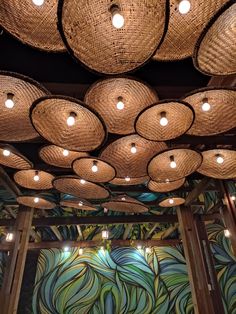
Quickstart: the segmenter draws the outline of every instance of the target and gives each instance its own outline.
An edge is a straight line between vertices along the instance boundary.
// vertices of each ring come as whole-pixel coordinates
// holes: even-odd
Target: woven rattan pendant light
[[[169,140],[177,137],[185,133],[191,126],[193,122],[194,118],[194,112],[190,106],[187,103],[173,100],[174,101],[163,102],[156,104],[154,104],[147,108],[142,111],[137,118],[135,125],[136,132],[141,136],[149,140],[162,141]]]
[[[20,204],[24,205],[28,207],[39,209],[52,209],[57,206],[56,205],[56,204],[52,202],[47,200],[41,196],[36,195],[34,196],[29,196],[23,195],[25,196],[18,196],[17,198],[17,202]]]
[[[94,84],[86,93],[84,100],[87,105],[97,111],[105,121],[109,133],[126,134],[134,133],[134,121],[138,114],[138,113],[151,104],[158,101],[157,93],[153,89],[142,82],[128,77],[121,77],[117,78],[112,78],[99,81]]]
[[[172,207],[181,205],[185,203],[185,199],[180,197],[175,196],[165,199],[159,203],[159,206],[162,207]]]
[[[119,0],[115,1],[101,0],[59,0],[59,29],[66,46],[71,54],[91,69],[106,74],[115,74],[122,73],[133,70],[140,66],[152,56],[161,40],[163,36],[166,22],[166,5],[164,0],[154,0],[148,1],[138,0],[134,1],[128,0]],[[113,27],[112,17],[116,12],[117,11],[124,17],[124,25],[120,28]]]
[[[42,1],[24,0],[0,0],[0,25],[22,42],[36,48],[48,51],[61,51],[65,50],[63,42],[57,29],[57,10],[58,0],[46,0]],[[37,6],[35,3],[42,4]]]
[[[125,178],[119,178],[117,177],[113,179],[113,180],[109,182],[114,185],[127,185],[125,186],[132,185],[136,185],[143,184],[148,181],[149,177],[147,176],[139,177],[135,178],[131,178],[128,176]]]
[[[79,100],[61,96],[49,96],[41,98],[34,103],[31,109],[31,120],[36,130],[46,139],[54,144],[66,148],[64,149],[79,151],[91,151],[100,146],[106,138],[106,128],[102,120]]]
[[[96,207],[91,204],[91,203],[86,200],[82,199],[73,199],[75,198],[67,200],[62,200],[60,203],[61,206],[65,207],[69,207],[74,208],[79,210],[92,211],[96,211],[97,209]]]
[[[14,178],[15,182],[21,186],[29,189],[38,190],[44,190],[51,189],[52,187],[52,181],[54,178],[54,176],[47,172],[38,170],[23,170],[19,171],[14,174]]]
[[[16,142],[28,140],[33,139],[39,136],[31,124],[29,116],[29,109],[33,102],[40,97],[48,93],[41,85],[29,78],[15,73],[5,72],[0,72],[0,101],[1,105],[0,126],[0,140],[5,141],[12,141]]]
[[[167,192],[171,191],[176,190],[181,187],[184,183],[185,182],[185,178],[183,178],[178,180],[170,182],[169,181],[165,182],[156,182],[152,180],[149,181],[147,186],[151,191],[156,192],[162,193],[163,192]]]
[[[101,206],[109,210],[114,211],[120,212],[137,213],[147,212],[148,211],[148,207],[146,207],[143,203],[136,200],[126,195],[119,195],[106,202],[102,203]]]
[[[17,169],[29,169],[33,167],[33,165],[29,160],[16,150],[13,146],[5,144],[0,144],[0,164],[5,166]]]

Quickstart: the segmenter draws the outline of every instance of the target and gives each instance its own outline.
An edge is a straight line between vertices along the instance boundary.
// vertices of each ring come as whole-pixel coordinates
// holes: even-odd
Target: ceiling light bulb
[[[141,245],[137,245],[137,249],[140,250],[142,249],[142,246]]]
[[[148,246],[145,250],[147,254],[150,254],[151,252],[151,248],[149,247]]]
[[[227,229],[225,229],[224,232],[224,236],[226,237],[230,237],[231,234],[229,230]]]
[[[126,182],[129,182],[131,180],[129,176],[126,176],[125,179]]]
[[[92,173],[93,171],[94,173],[98,171],[97,161],[93,161],[93,165],[91,169],[92,169]]]
[[[39,202],[39,198],[37,197],[34,198],[34,203],[38,203]]]
[[[63,150],[63,154],[65,157],[69,155],[69,151],[65,149]]]
[[[33,177],[34,181],[37,181],[35,182],[39,181],[40,178],[37,171],[36,173],[35,171],[34,179]]]
[[[67,119],[67,125],[69,126],[73,126],[75,124],[75,120],[76,114],[73,112],[72,111]]]
[[[13,99],[14,95],[15,94],[9,93],[7,95],[7,99],[5,101],[5,107],[9,109],[12,109],[13,108],[15,104]]]
[[[3,155],[7,157],[10,155],[10,151],[6,149],[3,150]]]
[[[172,204],[174,203],[174,200],[173,199],[169,199],[169,203]]]
[[[232,195],[231,198],[232,201],[235,201],[236,200],[236,196],[234,195]]]
[[[220,155],[217,155],[216,158],[216,160],[218,164],[222,164],[224,162],[224,158]]]
[[[80,248],[79,251],[79,255],[83,255],[83,248]]]
[[[204,98],[202,101],[202,110],[206,112],[210,110],[211,107],[209,103],[207,98]]]
[[[178,9],[181,14],[186,14],[190,11],[191,5],[189,0],[182,0],[179,2]]]
[[[118,5],[112,5],[110,10],[112,15],[112,25],[117,29],[119,29],[123,27],[124,25],[124,18],[122,14],[121,13],[120,9]]]
[[[124,201],[126,200],[125,197],[122,197],[121,200]]]
[[[177,165],[175,161],[171,161],[170,163],[170,167],[173,169],[176,168]]]
[[[122,101],[118,101],[116,106],[118,110],[120,110],[124,109],[124,103]]]
[[[109,237],[109,231],[107,230],[102,230],[102,239],[108,239]]]
[[[137,149],[134,142],[133,144],[132,142],[131,147],[131,153],[135,154],[137,151]]]
[[[81,179],[80,182],[81,184],[85,184],[86,181],[83,179]]]
[[[68,252],[69,251],[69,247],[67,246],[63,248],[64,252]]]
[[[6,241],[8,242],[12,242],[14,237],[14,234],[12,232],[8,232],[6,236]]]
[[[162,126],[166,126],[168,123],[168,119],[166,117],[166,112],[161,112],[160,125]]]
[[[79,203],[79,206],[83,206],[83,202],[81,200]]]
[[[35,5],[40,6],[44,4],[45,0],[32,0],[32,1]]]

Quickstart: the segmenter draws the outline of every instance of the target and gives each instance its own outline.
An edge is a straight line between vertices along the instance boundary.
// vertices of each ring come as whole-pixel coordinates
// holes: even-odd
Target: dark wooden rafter
[[[200,181],[195,187],[187,196],[185,201],[185,205],[188,206],[192,204],[199,196],[199,195],[203,193],[210,184],[213,181],[210,178],[206,177]]]

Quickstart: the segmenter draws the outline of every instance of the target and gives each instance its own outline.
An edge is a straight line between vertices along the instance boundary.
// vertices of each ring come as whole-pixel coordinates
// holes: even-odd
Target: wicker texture
[[[98,182],[102,183],[110,181],[116,176],[116,172],[113,166],[112,166],[106,162],[100,159],[91,157],[83,157],[78,159],[73,162],[73,169],[74,171],[79,177],[92,182]],[[98,170],[95,172],[92,171],[92,166],[96,165]]]
[[[61,192],[75,196],[80,198],[91,199],[104,199],[109,197],[109,191],[102,186],[91,182],[86,181],[82,184],[79,178],[75,176],[60,176],[62,177],[57,177],[53,182],[53,187]]]
[[[225,6],[221,12],[221,15],[217,14],[210,22],[203,33],[198,42],[195,50],[194,57],[194,62],[196,67],[201,71],[206,74],[211,75],[228,75],[236,73],[236,43],[235,45],[236,31],[235,27],[236,21],[236,5],[235,1],[230,1],[229,4],[233,4],[228,8],[228,5]]]
[[[108,201],[101,204],[101,206],[108,209],[108,210],[120,212],[137,213],[147,212],[148,211],[148,207],[147,207],[142,203],[126,195],[121,195],[116,197],[115,197]]]
[[[79,210],[92,211],[96,211],[97,209],[96,207],[91,204],[91,203],[86,200],[82,199],[72,199],[68,200],[65,200],[60,202],[60,205],[64,207],[69,207],[74,208]]]
[[[185,203],[185,199],[180,197],[170,197],[172,198],[168,198],[160,202],[159,205],[161,207],[172,207],[181,205]],[[173,200],[173,204],[172,202],[171,200]]]
[[[41,148],[39,154],[40,158],[46,163],[57,167],[67,168],[71,168],[72,164],[73,161],[78,158],[88,156],[88,153],[84,152],[68,151],[68,156],[64,156],[63,151],[64,153],[65,149],[55,145],[49,145]]]
[[[148,186],[147,186],[151,191],[156,192],[162,193],[163,192],[167,192],[179,189],[185,182],[185,178],[183,178],[178,180],[170,182],[169,181],[165,182],[156,182],[151,180],[148,182]]]
[[[110,7],[112,3],[110,0],[60,0],[59,5],[60,9],[59,13],[60,29],[62,36],[69,51],[78,59],[91,69],[106,74],[115,74],[122,73],[133,70],[140,66],[152,56],[161,40],[164,32],[165,24],[165,0],[150,0],[146,1],[140,0],[133,1],[129,0],[120,0],[118,3],[125,21],[123,28],[117,29],[112,25]]]
[[[21,186],[29,189],[38,190],[44,190],[51,189],[52,187],[52,181],[55,177],[49,173],[44,171],[30,170],[22,170],[20,171],[19,171],[14,174],[14,178],[15,182]],[[35,182],[34,178],[35,174],[39,176],[39,180]]]
[[[202,153],[203,157],[203,161],[201,166],[198,170],[198,172],[204,175],[218,179],[235,179],[236,177],[236,151],[224,149],[215,149],[211,150],[205,151]],[[218,155],[222,157],[224,160],[224,162],[220,164],[216,161]]]
[[[95,110],[101,115],[105,122],[108,130],[108,132],[118,134],[127,134],[134,133],[134,122],[139,112],[151,104],[158,101],[158,97],[153,89],[149,87],[144,83],[130,78],[112,78],[97,82],[87,92],[84,99],[85,103]],[[117,104],[120,98],[124,104],[124,108],[120,110],[117,108]]]
[[[126,181],[125,178],[119,178],[117,177],[113,179],[113,180],[109,182],[114,185],[125,185],[123,186],[136,185],[143,184],[148,181],[149,177],[148,176],[144,176],[142,177],[132,178],[131,177],[129,181]]]
[[[45,95],[48,92],[36,82],[28,78],[14,73],[6,72],[0,72],[0,103],[2,104],[1,108],[0,123],[0,140],[5,141],[16,141],[14,142],[29,140],[38,137],[38,133],[34,129],[31,124],[29,117],[29,109],[33,102],[38,98]],[[4,104],[7,99],[7,94],[14,94],[13,98],[14,104],[13,108],[7,108]]]
[[[105,139],[106,135],[105,127],[101,121],[93,112],[86,108],[82,102],[73,99],[60,96],[52,96],[39,99],[38,101],[34,103],[31,113],[31,120],[36,130],[46,139],[54,144],[65,148],[69,150],[82,151],[90,151],[100,146]],[[71,113],[75,114],[75,121],[74,125],[68,126],[67,124],[67,120]]]
[[[135,124],[135,128],[137,133],[141,136],[149,140],[162,141],[173,139],[185,133],[189,129],[193,122],[194,118],[194,113],[190,106],[185,103],[178,101],[169,101],[156,104],[152,105],[143,111],[138,117]],[[163,113],[168,121],[168,125],[162,126],[160,123]]]
[[[195,112],[195,120],[191,128],[187,133],[191,135],[202,136],[213,135],[221,133],[229,130],[236,127],[236,108],[235,104],[236,100],[236,88],[235,90],[215,88],[216,89],[203,89],[199,90],[183,99],[191,105]],[[211,107],[209,111],[203,111],[202,106],[204,98],[206,98]]]
[[[63,42],[57,29],[57,10],[58,0],[46,0],[42,6],[35,5],[32,0],[0,0],[0,24],[10,33],[24,43],[37,48],[48,51],[61,51],[65,50]]]
[[[115,141],[106,147],[102,152],[100,156],[104,160],[110,163],[116,169],[117,175],[120,178],[128,176],[132,178],[142,177],[147,175],[147,164],[152,157],[159,152],[167,148],[166,144],[162,142],[157,142],[149,141],[143,138],[138,135],[134,134],[135,135],[126,136],[119,139]],[[135,153],[131,153],[131,146],[134,142],[137,152]]]
[[[21,196],[17,197],[17,201],[18,203],[32,208],[41,209],[52,209],[57,206],[56,205],[56,204],[41,197],[41,196],[36,195],[34,196]],[[36,196],[38,198],[38,202],[36,204],[34,200]]]
[[[195,151],[190,149],[180,148],[181,149],[175,148],[177,149],[168,150],[155,156],[148,165],[148,173],[152,180],[159,182],[166,182],[166,180],[175,181],[185,177],[189,175],[198,169],[201,164],[202,160],[201,154]],[[171,168],[170,165],[172,155],[176,164],[176,168]]]
[[[10,145],[6,145],[2,144],[0,146],[0,164],[11,168],[20,169],[28,169],[32,168],[33,165],[32,164],[28,159],[18,152],[15,148]],[[6,149],[7,150],[11,153],[10,154],[9,156],[5,156],[4,154]]]
[[[168,30],[163,42],[159,48],[156,52],[154,56],[154,60],[177,60],[189,57],[193,54],[194,48],[197,41],[203,29],[206,25],[211,17],[218,11],[223,4],[227,2],[227,0],[190,0],[191,6],[190,11],[186,14],[181,14],[178,9],[179,1],[174,0],[170,0],[170,17],[168,26]]]

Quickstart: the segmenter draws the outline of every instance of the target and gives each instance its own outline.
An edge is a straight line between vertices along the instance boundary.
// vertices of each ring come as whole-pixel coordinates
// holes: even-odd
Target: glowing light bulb
[[[122,197],[121,200],[124,201],[127,199],[124,197]]]
[[[126,176],[125,179],[126,182],[129,182],[131,180],[129,176]]]
[[[169,199],[169,204],[173,204],[174,202],[174,200],[173,199]]]
[[[218,164],[222,164],[224,162],[224,158],[220,155],[217,155],[216,158],[216,160]]]
[[[9,93],[7,95],[7,99],[5,101],[5,107],[9,109],[12,109],[13,108],[15,104],[13,99],[14,95],[15,94]]]
[[[39,198],[37,197],[34,198],[34,203],[38,203],[39,202]]]
[[[123,97],[122,99],[122,97],[118,97],[118,101],[116,105],[117,109],[120,110],[124,109]]]
[[[63,150],[63,154],[65,157],[69,155],[69,151],[65,149]]]
[[[83,179],[81,179],[80,182],[81,184],[85,184],[87,182]]]
[[[14,236],[13,232],[8,232],[6,236],[6,241],[8,242],[12,242],[14,237]]]
[[[110,9],[112,16],[112,24],[115,28],[119,29],[123,27],[124,25],[124,18],[122,14],[121,13],[120,9],[118,5],[112,5]]]
[[[37,181],[35,182],[39,181],[40,178],[37,171],[36,170],[34,177],[33,176],[34,181]]]
[[[83,202],[81,200],[78,205],[81,207],[82,205],[83,207]]]
[[[70,248],[67,246],[66,246],[63,248],[64,252],[68,252]]]
[[[102,230],[102,239],[108,239],[109,237],[109,231],[107,230]]]
[[[174,159],[174,156],[170,156],[170,167],[173,169],[177,167],[177,165]]]
[[[67,125],[69,126],[73,126],[75,124],[75,120],[76,114],[73,112],[72,111],[67,119]]]
[[[148,246],[145,250],[147,254],[150,254],[151,252],[151,248],[149,247]]]
[[[9,156],[11,152],[9,150],[5,149],[3,151],[3,155],[7,157]]]
[[[179,2],[178,9],[181,14],[186,14],[190,11],[191,5],[189,0],[182,0]]]
[[[236,196],[234,195],[232,195],[231,198],[232,201],[235,201],[236,200]]]
[[[206,112],[210,110],[211,107],[209,103],[207,98],[204,98],[202,101],[202,110]]]
[[[142,246],[141,245],[137,245],[137,249],[140,250],[142,249]]]
[[[80,248],[78,253],[80,254],[78,255],[83,255],[83,248]]]
[[[133,144],[132,142],[131,147],[131,151],[130,149],[131,153],[135,154],[137,151],[137,149],[134,142]]]
[[[162,126],[166,126],[168,123],[168,119],[166,117],[166,112],[161,112],[160,125]]]
[[[224,236],[226,237],[230,237],[231,234],[229,230],[227,229],[225,229],[224,232]]]
[[[32,1],[35,5],[40,6],[44,4],[45,0],[32,0]]]
[[[94,173],[98,171],[97,161],[93,161],[93,165],[91,169],[92,169],[92,173],[93,171]]]
[[[108,209],[106,208],[104,208],[104,213],[108,213]]]
[[[170,180],[169,179],[165,179],[166,184],[167,183],[170,183]]]

